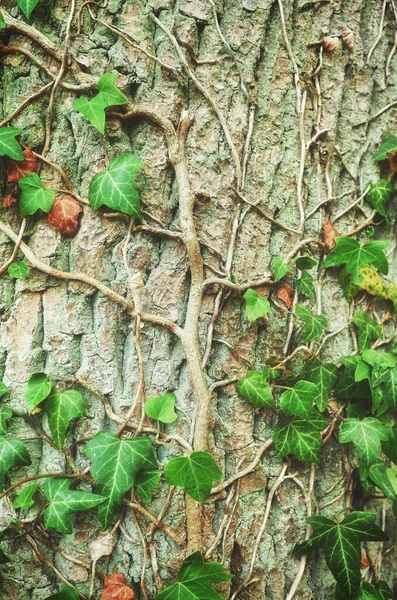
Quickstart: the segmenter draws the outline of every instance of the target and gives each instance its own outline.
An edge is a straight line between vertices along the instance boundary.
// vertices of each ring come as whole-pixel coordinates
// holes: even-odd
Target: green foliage
[[[315,260],[309,256],[301,256],[297,258],[295,262],[298,269],[304,271],[302,270],[307,270],[311,269],[317,264]]]
[[[384,136],[386,140],[379,148],[374,157],[374,161],[386,160],[388,157],[387,155],[390,153],[394,153],[397,149],[397,137],[390,133],[384,131]]]
[[[308,271],[303,271],[301,277],[297,280],[296,287],[298,293],[302,294],[314,301],[316,300],[316,291],[314,286],[314,282],[313,278]]]
[[[29,173],[26,176],[19,180],[19,186],[22,191],[19,204],[21,216],[33,215],[35,213],[40,209],[44,212],[48,213],[51,209],[55,196],[55,192],[44,187],[39,177],[36,173]]]
[[[354,399],[371,398],[371,391],[367,381],[357,381],[356,376],[356,371],[357,367],[362,360],[360,356],[354,355],[352,356],[342,357],[341,361],[344,366],[344,370],[335,388],[335,394],[339,397],[345,399]]]
[[[30,271],[30,269],[27,265],[25,261],[20,261],[22,262],[11,264],[8,268],[8,274],[13,278],[20,279],[24,279],[29,275]]]
[[[48,419],[48,423],[54,442],[58,448],[62,448],[70,422],[75,418],[81,417],[85,415],[84,401],[82,395],[77,390],[68,390],[62,393],[53,387],[51,392],[43,402],[41,406],[47,415]]]
[[[152,497],[152,493],[157,485],[161,478],[161,473],[157,471],[139,471],[136,477],[134,489],[136,494],[142,501],[146,502],[150,502]]]
[[[396,476],[397,472],[393,469],[386,469],[384,462],[381,460],[376,460],[369,466],[368,471],[368,476],[377,487],[382,490],[382,491],[385,496],[393,501],[397,501],[397,480]],[[392,483],[391,475],[392,473],[394,477],[394,481]]]
[[[166,482],[170,485],[175,485],[181,488],[190,496],[197,501],[201,501],[205,499],[209,496],[213,483],[223,477],[222,471],[220,470],[211,454],[198,451],[191,454],[187,457],[177,457],[170,460],[165,467],[165,471]]]
[[[48,376],[44,373],[34,373],[30,378],[27,384],[25,395],[26,405],[30,413],[50,394],[51,390],[51,384],[48,379]]]
[[[304,334],[303,341],[308,342],[312,341],[316,339],[321,336],[327,324],[326,320],[323,316],[319,315],[313,315],[311,311],[307,308],[303,306],[298,304],[296,307],[296,316],[304,321]]]
[[[285,413],[290,416],[297,416],[308,420],[313,410],[313,402],[315,397],[318,396],[318,389],[316,385],[307,381],[301,380],[296,383],[294,387],[284,392],[280,399],[280,406]]]
[[[8,430],[7,427],[7,421],[11,418],[13,414],[11,410],[8,408],[1,407],[0,410],[0,434],[2,434],[6,435]]]
[[[317,385],[317,392],[314,398],[315,403],[320,412],[323,412],[326,408],[328,403],[331,390],[338,378],[338,367],[332,363],[322,364],[317,361],[314,361],[305,365],[300,374],[303,379]]]
[[[272,261],[273,267],[274,282],[277,282],[281,279],[290,271],[290,267],[286,264],[282,262],[282,260],[278,257],[274,257]]]
[[[285,425],[280,426],[274,429],[273,434],[273,438],[278,456],[287,456],[292,453],[298,460],[318,463],[320,458],[321,443],[320,432],[326,425],[326,421],[320,414],[313,411],[309,420],[304,420],[299,417],[295,417]]]
[[[106,498],[99,508],[99,516],[104,529],[110,525],[113,517],[119,507],[125,493],[134,485],[137,474],[141,469],[152,470],[157,467],[152,448],[152,443],[149,438],[141,437],[134,439],[121,439],[108,431],[98,432],[85,446],[83,452],[92,462],[92,475],[97,485],[100,494]]]
[[[379,214],[387,218],[388,214],[386,210],[386,205],[389,201],[393,193],[394,188],[390,181],[386,179],[379,179],[376,183],[371,185],[366,198]]]
[[[141,168],[142,164],[139,158],[129,153],[124,153],[110,162],[108,171],[96,174],[91,181],[89,189],[89,201],[91,206],[95,211],[103,205],[126,214],[141,218],[141,212],[139,196],[135,181],[134,176]]]
[[[43,490],[44,494],[48,500],[49,504],[44,513],[44,524],[47,529],[54,529],[61,533],[72,533],[72,528],[68,519],[72,514],[93,508],[104,502],[107,498],[88,492],[78,491],[69,489],[71,483],[71,479],[58,479],[52,478],[46,480]]]
[[[41,0],[17,0],[17,3],[20,8],[28,19],[30,18],[31,14],[36,6],[39,2]]]
[[[352,320],[357,327],[358,331],[358,342],[360,351],[362,351],[369,347],[372,342],[376,340],[381,336],[382,332],[382,326],[374,320],[370,320],[367,313],[363,311],[359,311],[353,316]]]
[[[0,565],[7,564],[5,563],[11,562],[11,559],[8,557],[6,555],[2,549],[0,547]]]
[[[12,127],[2,127],[0,130],[0,156],[6,156],[14,160],[21,161],[25,158],[21,147],[17,140],[15,139],[23,130]]]
[[[387,407],[391,406],[395,409],[397,409],[397,368],[392,368],[384,371],[379,377],[376,382],[381,388],[383,392],[383,396]]]
[[[23,466],[31,464],[31,461],[27,450],[23,443],[19,439],[0,435],[0,486],[3,485],[4,478],[10,469],[16,466]]]
[[[34,502],[33,497],[36,491],[38,486],[38,481],[24,487],[22,491],[18,494],[13,502],[14,509],[19,509],[26,510],[33,506]]]
[[[339,441],[343,444],[352,442],[358,455],[368,466],[378,457],[381,445],[381,441],[385,441],[389,438],[387,428],[377,419],[373,417],[369,417],[362,420],[351,418],[346,420],[341,424],[339,432]]]
[[[2,382],[0,382],[0,398],[1,398],[6,394],[9,392],[9,388]]]
[[[397,425],[392,426],[394,427],[388,429],[388,436],[387,440],[381,442],[382,450],[389,459],[397,466]]]
[[[269,372],[267,368],[264,368],[262,372],[251,371],[247,373],[245,377],[239,380],[237,384],[237,388],[238,394],[245,398],[252,404],[256,406],[272,409],[276,407],[272,392],[268,382]]]
[[[344,595],[351,600],[356,598],[360,590],[361,542],[366,541],[385,541],[389,537],[375,524],[376,514],[368,512],[354,511],[338,524],[322,516],[313,516],[307,519],[313,530],[311,537],[304,542],[296,545],[293,552],[296,557],[320,548],[324,553],[326,562],[337,582],[337,591],[336,596]]]
[[[269,313],[270,309],[270,304],[268,300],[259,296],[257,292],[253,289],[248,289],[243,296],[246,301],[246,310],[247,316],[249,321],[252,322],[264,316]]]
[[[174,422],[177,418],[174,408],[176,399],[174,393],[167,393],[158,397],[147,397],[144,407],[146,415],[153,419],[154,419],[166,424]]]
[[[82,113],[99,132],[104,134],[105,128],[105,111],[110,106],[126,104],[127,100],[114,84],[117,78],[117,74],[113,73],[105,73],[99,80],[97,86],[99,93],[90,100],[84,97],[77,99],[73,106],[73,110]]]
[[[212,584],[230,580],[233,576],[223,571],[222,563],[204,563],[202,556],[200,552],[196,552],[184,560],[179,572],[177,582],[169,586],[157,595],[154,600],[222,600],[222,596],[212,588]]]
[[[61,591],[61,592],[54,594],[53,594],[45,599],[47,600],[79,600],[80,596],[78,594],[74,589],[69,586],[64,586]]]
[[[353,275],[355,281],[360,281],[360,268],[364,265],[371,264],[384,274],[388,274],[388,260],[383,250],[390,243],[386,240],[379,240],[368,242],[361,246],[358,241],[349,237],[337,237],[335,240],[336,246],[325,259],[324,264],[324,268],[345,265],[347,272]]]
[[[1,11],[0,12],[0,30],[6,29],[6,23],[4,19],[4,17]]]

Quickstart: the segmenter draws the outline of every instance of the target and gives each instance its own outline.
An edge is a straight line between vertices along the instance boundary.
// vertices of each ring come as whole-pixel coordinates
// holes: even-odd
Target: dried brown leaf
[[[105,585],[101,595],[100,600],[132,600],[134,597],[134,593],[132,589],[128,586],[127,586],[125,578],[122,574],[115,573],[105,577]]]
[[[277,289],[276,293],[276,297],[283,302],[288,309],[292,306],[294,295],[294,290],[289,284],[285,284],[285,285]]]
[[[66,195],[64,196],[57,196],[48,215],[48,222],[65,235],[71,237],[77,232],[79,225],[79,215],[83,212],[79,203],[71,196]]]
[[[8,182],[16,183],[25,176],[35,170],[38,162],[38,158],[34,154],[31,149],[27,148],[23,151],[24,157],[24,161],[18,161],[10,160],[8,163],[7,174],[7,178]]]
[[[331,252],[335,247],[335,238],[340,235],[334,227],[332,222],[329,218],[323,225],[323,236],[324,248],[327,253]]]
[[[101,532],[97,538],[91,542],[88,546],[90,553],[92,561],[97,561],[104,556],[109,556],[113,551],[116,544],[116,539],[110,532],[106,531],[107,532]]]
[[[1,201],[2,203],[4,208],[11,206],[12,204],[17,202],[16,198],[13,195],[13,193],[10,193],[4,197]]]

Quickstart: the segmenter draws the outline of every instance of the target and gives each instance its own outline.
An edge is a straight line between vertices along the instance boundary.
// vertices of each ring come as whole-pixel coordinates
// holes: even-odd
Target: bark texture
[[[184,113],[195,118],[186,134],[186,156],[195,220],[204,260],[205,277],[234,277],[238,284],[266,276],[274,256],[286,257],[300,239],[319,236],[323,223],[349,205],[378,173],[372,157],[384,131],[395,132],[396,108],[391,108],[372,121],[357,126],[397,98],[397,57],[392,58],[388,79],[385,75],[386,62],[394,41],[394,14],[388,3],[383,34],[367,65],[367,55],[378,34],[382,0],[283,1],[286,32],[297,65],[291,61],[283,33],[279,2],[272,0],[214,0],[220,29],[229,47],[219,38],[211,0],[110,0],[105,11],[92,6],[93,14],[126,34],[128,39],[180,71],[178,77],[84,12],[81,35],[73,22],[70,54],[80,67],[64,79],[77,84],[91,76],[96,81],[104,72],[118,72],[117,84],[132,105],[144,105],[168,118],[176,129]],[[106,396],[115,414],[126,415],[141,380],[131,318],[124,309],[89,286],[77,281],[63,281],[34,270],[26,282],[0,277],[0,367],[4,382],[12,388],[12,407],[25,412],[25,385],[32,372],[41,371],[82,381],[88,416],[73,427],[67,441],[79,469],[86,466],[81,443],[101,429],[117,430],[118,425],[110,420],[95,390]],[[191,226],[177,206],[181,183],[170,164],[164,132],[145,118],[108,118],[104,137],[71,108],[77,92],[58,87],[48,159],[62,166],[81,196],[86,198],[91,177],[124,151],[141,156],[144,165],[140,181],[142,206],[162,223],[163,228],[188,235]],[[271,357],[282,358],[289,325],[287,310],[275,306],[266,322],[248,323],[241,294],[210,284],[199,299],[198,330],[201,355],[207,357],[205,376],[197,385],[242,377],[249,369],[259,368]],[[227,499],[231,487],[203,503],[205,549],[210,547],[228,509],[228,530],[210,556],[235,575],[233,582],[218,589],[229,599],[248,572],[255,540],[262,523],[269,492],[284,464],[271,446],[262,456],[257,469],[234,484],[234,496]],[[130,297],[122,250],[129,224],[123,218],[94,212],[86,205],[78,234],[69,241],[40,217],[29,218],[26,241],[39,258],[60,270],[85,272],[123,296]],[[285,599],[301,564],[290,556],[295,543],[305,538],[307,504],[297,481],[289,478],[277,490],[255,562],[253,584],[239,593],[239,600]],[[161,315],[183,327],[189,306],[189,292],[192,276],[185,247],[179,240],[138,231],[133,233],[127,252],[130,270],[143,273],[143,311]],[[276,412],[256,410],[236,394],[235,383],[215,389],[211,397],[211,416],[206,439],[196,442],[213,453],[226,478],[250,463],[277,423]],[[179,420],[165,430],[190,439],[197,416],[188,363],[182,344],[171,331],[145,322],[140,334],[148,397],[175,390]],[[28,544],[16,541],[9,549],[16,560],[4,568],[0,597],[15,600],[41,600],[59,589],[60,581],[51,569],[37,563]],[[103,574],[121,571],[134,588],[137,600],[143,597],[140,584],[143,560],[147,560],[145,578],[149,599],[156,593],[151,552],[145,559],[138,529],[127,508],[123,531],[116,531],[117,545],[110,559],[102,559],[96,569]],[[1,68],[2,90],[0,109],[3,119],[50,79],[43,69],[24,55],[4,55]],[[345,507],[346,464],[339,445],[332,438],[323,449],[314,484],[313,510],[340,494],[340,498],[320,513],[336,519]],[[40,2],[29,21],[58,45],[62,55],[70,1],[53,0]],[[101,529],[93,511],[74,518],[74,534],[50,537],[66,554],[90,564],[88,545]],[[334,581],[320,553],[309,556],[295,599],[331,599]],[[39,152],[44,143],[48,95],[42,95],[11,122],[24,129],[23,142]],[[11,474],[11,484],[25,475],[66,470],[65,456],[41,440],[26,441],[33,464]],[[349,320],[349,306],[335,277],[328,274],[321,292],[322,312],[333,332]],[[169,37],[151,15],[176,36],[191,69],[223,114],[240,162],[249,137],[241,185],[225,131],[209,101],[186,74]],[[153,535],[161,578],[165,584],[176,575],[185,551],[159,529]],[[84,594],[89,594],[90,571],[43,544],[40,551]],[[354,31],[355,43],[351,53],[345,46],[323,55],[313,43],[322,39],[322,27],[339,34],[342,25]],[[302,227],[299,199],[308,214],[321,201],[354,189],[350,194],[330,202],[303,223],[302,237],[273,224],[237,196],[235,188],[246,198],[292,231]],[[355,350],[348,327],[323,345],[322,359],[336,361]],[[29,50],[56,76],[60,63],[33,40],[14,31],[9,43]],[[183,539],[185,533],[185,497],[177,489],[164,519]],[[396,587],[396,547],[383,557],[381,577]],[[156,488],[149,512],[159,515],[169,490],[164,483]],[[64,188],[59,172],[44,164],[41,174],[48,187]],[[340,233],[363,221],[361,212],[352,210],[337,222]],[[294,460],[289,470],[308,488],[311,467]],[[16,211],[2,208],[2,218],[17,232],[21,223]],[[0,261],[8,259],[14,245],[0,234]],[[36,431],[18,420],[18,437],[35,438]],[[386,532],[395,539],[397,528],[393,515],[387,511]],[[161,465],[176,454],[159,445],[158,458]],[[1,2],[13,16],[23,19],[13,0]],[[396,253],[389,255],[391,281],[397,273]],[[327,130],[309,147],[302,162],[302,150],[320,130]],[[103,583],[96,577],[93,598],[99,598]],[[214,339],[206,354],[208,332],[214,324]],[[297,89],[301,96],[304,114],[297,114]],[[2,511],[7,519],[8,504],[2,501]],[[321,256],[315,245],[309,247],[314,256]],[[214,306],[222,310],[214,323]],[[151,525],[139,516],[143,529]],[[376,545],[368,549],[376,560]],[[334,483],[334,491],[321,500]]]

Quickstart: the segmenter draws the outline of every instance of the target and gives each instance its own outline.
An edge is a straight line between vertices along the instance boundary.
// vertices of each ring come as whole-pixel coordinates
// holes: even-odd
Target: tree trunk
[[[38,153],[49,148],[39,176],[48,188],[67,189],[69,184],[54,165],[61,167],[82,199],[87,199],[90,180],[120,154],[130,152],[141,158],[144,167],[137,177],[144,214],[143,228],[136,220],[128,240],[129,218],[106,209],[94,211],[85,203],[79,233],[69,239],[49,225],[44,214],[28,217],[24,241],[39,261],[61,271],[85,273],[116,293],[114,298],[83,280],[64,279],[26,258],[33,268],[27,280],[0,277],[0,365],[4,383],[11,388],[10,407],[26,414],[25,385],[32,373],[45,372],[70,381],[84,394],[87,417],[79,419],[69,431],[65,447],[81,472],[90,464],[82,452],[85,442],[102,429],[115,433],[138,397],[133,422],[139,424],[143,399],[140,388],[144,368],[144,397],[175,391],[178,421],[161,427],[168,434],[180,436],[197,451],[211,452],[227,480],[259,459],[251,470],[199,504],[175,488],[164,516],[160,515],[170,492],[164,478],[145,507],[186,541],[187,549],[137,511],[126,506],[114,531],[117,543],[112,555],[97,562],[93,598],[100,598],[104,574],[123,572],[137,599],[151,598],[174,579],[185,555],[198,549],[235,576],[232,581],[217,588],[225,598],[243,600],[291,600],[297,582],[296,600],[332,599],[334,580],[321,553],[309,554],[307,560],[292,557],[293,545],[306,539],[306,515],[319,513],[333,519],[344,517],[355,459],[350,447],[340,445],[335,434],[323,446],[319,466],[278,456],[270,440],[280,413],[254,407],[236,393],[236,380],[266,364],[277,364],[303,343],[298,323],[284,304],[285,281],[295,288],[296,269],[290,255],[291,273],[275,286],[271,279],[272,257],[287,259],[290,252],[312,255],[317,262],[323,260],[322,225],[357,200],[379,171],[372,159],[385,131],[395,132],[396,108],[379,111],[396,101],[397,61],[391,53],[396,29],[392,5],[388,2],[382,30],[382,0],[312,1],[264,0],[110,0],[105,8],[77,1],[67,46],[67,24],[72,3],[65,0],[40,1],[28,22],[12,0],[3,0],[0,10],[35,28],[26,30],[8,20],[1,43],[31,52],[35,60],[20,51],[2,53],[2,120],[61,72],[51,112],[51,88],[33,100],[8,124],[23,129],[21,141]],[[41,600],[62,588],[61,576],[88,598],[91,578],[89,544],[101,530],[95,510],[73,516],[73,534],[61,535],[34,529],[41,541],[25,535],[3,547],[14,562],[3,567],[0,598]],[[345,300],[336,272],[318,270],[318,300],[309,306],[327,319],[327,334],[341,330],[326,340],[319,353],[324,362],[335,362],[356,351],[350,321],[352,306]],[[33,464],[10,472],[7,486],[34,474],[71,472],[65,455],[37,435],[37,415],[28,420],[12,419],[10,430],[25,442]],[[110,71],[118,74],[116,85],[129,103],[108,110],[104,136],[71,107],[78,96],[92,94],[88,86]],[[396,547],[371,544],[365,549],[374,568],[361,573],[396,586]],[[242,295],[250,287],[271,301],[272,310],[266,318],[249,322]],[[348,232],[365,222],[373,207],[362,201],[336,221],[338,233]],[[391,539],[396,539],[397,527],[389,502],[371,500],[365,508],[374,510]],[[21,220],[15,205],[2,209],[2,220],[17,236]],[[3,227],[0,234],[1,262],[8,260],[16,243]],[[182,451],[166,443],[156,446],[160,468]],[[141,321],[136,298],[141,289],[131,287],[130,276],[139,273],[143,277]],[[389,280],[397,273],[395,245],[391,245]],[[325,27],[330,31],[335,50],[321,45]],[[1,503],[4,526],[13,512],[5,498]],[[380,223],[375,236],[392,239],[391,229]],[[317,340],[301,352],[316,351],[322,340]],[[87,85],[81,92],[62,84]],[[77,29],[77,13],[81,7],[81,34]],[[379,44],[366,60],[380,30]],[[143,425],[156,428],[157,424],[146,419]],[[65,74],[60,71],[66,48]],[[253,573],[248,576],[255,547]]]

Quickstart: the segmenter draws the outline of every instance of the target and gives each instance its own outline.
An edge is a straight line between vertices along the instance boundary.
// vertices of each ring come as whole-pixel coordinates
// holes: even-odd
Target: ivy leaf
[[[316,290],[315,290],[313,277],[307,271],[303,271],[301,277],[297,281],[296,288],[299,294],[303,294],[313,301],[317,300],[316,299]]]
[[[341,360],[344,366],[344,371],[335,388],[335,394],[339,397],[345,399],[354,399],[371,398],[371,391],[367,381],[362,381],[358,382],[355,377],[357,367],[362,360],[360,356],[353,355],[353,356],[342,357]]]
[[[177,418],[174,408],[176,398],[174,393],[167,393],[158,397],[151,397],[147,398],[144,407],[146,415],[153,419],[154,419],[166,424],[174,422]]]
[[[119,573],[113,573],[110,575],[105,577],[104,582],[104,587],[101,595],[99,600],[133,600],[134,596],[133,590],[127,585],[125,577]]]
[[[0,10],[0,30],[6,29],[7,26],[2,13],[1,12]]]
[[[98,80],[97,87],[103,100],[104,100],[106,107],[117,105],[122,105],[127,103],[127,99],[117,88],[114,84],[117,78],[117,74],[113,73],[106,73]]]
[[[2,382],[0,382],[0,398],[5,395],[5,394],[9,392],[10,388],[9,388]]]
[[[341,424],[339,432],[339,441],[343,444],[352,442],[359,457],[364,460],[367,466],[378,457],[381,445],[381,441],[386,441],[389,437],[387,428],[374,417],[369,417],[362,420],[351,418],[347,419]]]
[[[76,99],[73,105],[73,110],[84,115],[89,121],[100,133],[104,134],[105,130],[105,112],[107,105],[105,100],[99,93],[90,100],[84,97]]]
[[[384,393],[383,397],[386,402],[387,406],[391,406],[395,409],[397,409],[397,368],[392,368],[384,371],[377,380],[376,384],[380,386]]]
[[[326,320],[323,316],[319,315],[313,316],[310,310],[305,307],[301,305],[296,305],[296,316],[304,321],[304,336],[303,341],[309,342],[321,336],[327,324]]]
[[[12,412],[9,408],[5,408],[3,407],[1,408],[0,409],[0,434],[2,434],[6,435],[7,433],[7,421],[11,418],[12,418],[13,413]]]
[[[393,463],[397,465],[397,425],[396,425],[389,429],[388,430],[388,436],[387,440],[383,441],[382,442],[381,446],[384,453]]]
[[[271,389],[268,383],[268,370],[265,369],[261,372],[251,371],[247,373],[245,377],[239,380],[237,384],[237,390],[238,394],[245,398],[253,405],[274,410],[276,406]]]
[[[30,412],[39,404],[50,394],[51,390],[51,384],[48,379],[48,376],[44,373],[34,373],[29,379],[26,390],[25,395],[26,404],[29,412]]]
[[[296,383],[293,387],[282,394],[280,400],[280,406],[285,413],[290,416],[297,416],[307,420],[310,416],[312,412],[314,399],[318,394],[318,389],[316,385],[307,381],[301,380]]]
[[[44,513],[44,524],[46,529],[54,529],[61,533],[72,533],[72,528],[69,521],[70,515],[93,508],[104,502],[107,498],[92,493],[73,490],[68,490],[71,483],[71,479],[51,479],[46,480],[43,489],[44,494],[50,503]]]
[[[388,132],[384,132],[384,136],[386,140],[379,148],[374,157],[374,161],[386,160],[388,157],[387,155],[390,153],[394,153],[397,149],[397,137]]]
[[[301,375],[303,379],[317,385],[317,393],[314,400],[320,412],[324,412],[328,404],[330,393],[333,386],[337,380],[339,371],[337,365],[330,363],[322,364],[317,361],[306,365],[301,371]]]
[[[248,289],[243,296],[246,301],[246,310],[247,316],[249,321],[252,322],[264,316],[269,313],[270,309],[270,304],[268,300],[260,297],[256,291],[252,289]]]
[[[7,564],[5,563],[11,562],[11,559],[6,556],[6,555],[0,547],[0,565]]]
[[[36,491],[38,486],[38,482],[34,483],[24,487],[22,491],[17,495],[13,502],[13,507],[16,509],[28,510],[32,505],[33,507],[34,503],[33,497]]]
[[[393,501],[397,501],[397,472],[393,469],[386,469],[384,462],[380,460],[378,460],[373,463],[369,466],[368,473],[369,477],[376,486],[381,489],[385,496]],[[394,477],[394,481],[392,480],[392,476]]]
[[[31,464],[31,461],[28,453],[23,443],[18,438],[10,438],[0,435],[0,485],[2,485],[5,474],[12,468],[15,466],[23,466]]]
[[[282,260],[278,257],[274,257],[272,261],[273,266],[273,270],[274,282],[278,282],[281,279],[290,271],[290,267],[286,264],[282,262]]]
[[[78,594],[74,589],[69,586],[64,586],[61,591],[61,592],[54,594],[53,594],[45,599],[47,600],[78,600],[81,598]]]
[[[142,469],[152,469],[157,467],[152,448],[152,442],[149,438],[141,437],[134,439],[120,439],[115,435],[108,432],[99,432],[85,445],[83,452],[92,462],[92,474],[101,495],[105,496],[106,500],[99,508],[99,517],[104,528],[108,527],[122,500],[124,495],[134,484],[138,471]]]
[[[35,213],[40,209],[47,213],[50,211],[55,197],[55,192],[44,187],[39,177],[36,173],[30,173],[19,181],[19,186],[22,191],[20,199],[20,212],[21,216],[33,215]]]
[[[353,316],[352,320],[356,325],[358,329],[358,340],[359,348],[361,352],[370,346],[370,344],[381,336],[382,332],[382,326],[374,320],[370,320],[367,313],[364,311],[359,311]]]
[[[317,264],[315,260],[312,257],[308,256],[301,256],[297,258],[295,262],[298,269],[304,271],[302,270],[307,270],[311,269]]]
[[[10,183],[15,183],[28,174],[32,172],[36,169],[38,161],[37,157],[30,148],[26,148],[23,152],[24,159],[21,161],[10,161],[7,168],[7,181]]]
[[[223,597],[211,587],[212,584],[225,581],[229,581],[233,576],[223,571],[222,564],[213,562],[211,563],[204,563],[203,558],[200,552],[196,552],[184,560],[179,572],[177,582],[167,587],[159,594],[155,596],[154,600],[223,600]]]
[[[388,217],[385,207],[392,195],[394,188],[390,181],[386,179],[379,179],[375,184],[371,184],[370,188],[367,194],[366,198],[370,204],[374,207],[379,214],[385,217]]]
[[[320,548],[324,553],[326,562],[337,582],[337,591],[351,599],[356,598],[360,589],[361,541],[385,541],[389,537],[375,524],[376,514],[362,511],[354,511],[338,524],[322,516],[312,516],[307,519],[313,530],[312,536],[304,542],[296,545],[293,551],[294,556],[300,556]]]
[[[170,460],[165,467],[165,471],[166,482],[170,485],[175,485],[183,489],[189,496],[198,501],[202,501],[209,496],[213,483],[223,477],[223,474],[216,463],[212,455],[206,452],[199,452],[194,452],[188,457],[177,457]]]
[[[125,153],[110,162],[108,171],[96,174],[91,181],[89,191],[89,201],[94,211],[104,205],[129,215],[133,215],[139,219],[142,217],[141,213],[139,197],[134,178],[134,176],[141,168],[142,164],[139,158],[129,153]]]
[[[379,598],[379,600],[388,600],[393,598],[393,593],[392,591],[386,582],[382,581],[380,581],[378,585],[377,590]]]
[[[21,161],[25,158],[21,147],[18,141],[15,139],[23,130],[12,127],[2,127],[0,130],[0,156],[7,156],[11,159]]]
[[[152,493],[155,488],[160,480],[161,476],[161,473],[157,471],[140,471],[137,475],[134,488],[137,495],[142,501],[146,502],[150,502],[152,497]]]
[[[62,196],[57,196],[54,201],[51,209],[48,215],[48,222],[63,234],[69,237],[71,237],[75,235],[79,226],[79,219],[83,211],[83,210],[79,203],[71,195],[66,195]]]
[[[362,356],[363,360],[379,371],[382,371],[389,368],[393,368],[397,366],[397,360],[392,354],[385,352],[369,349],[363,350]]]
[[[13,278],[20,279],[24,279],[29,275],[30,271],[30,269],[27,265],[25,261],[20,261],[22,262],[11,264],[8,268],[8,274]]]
[[[326,258],[323,265],[326,268],[345,264],[347,272],[353,275],[356,279],[360,280],[360,269],[363,265],[372,264],[383,274],[388,274],[388,260],[383,250],[390,243],[386,240],[378,240],[369,242],[361,246],[358,241],[349,237],[337,237],[335,240],[336,246]]]
[[[47,415],[48,420],[48,424],[52,434],[54,442],[58,448],[62,448],[69,425],[72,419],[84,416],[85,412],[84,400],[80,392],[73,390],[68,390],[61,393],[57,389],[53,388],[51,392],[43,402],[42,407]]]
[[[311,415],[310,420],[305,420],[295,416],[290,422],[285,425],[277,427],[273,432],[273,438],[278,456],[287,456],[292,453],[298,460],[318,463],[320,458],[321,443],[320,432],[326,425],[326,420],[319,414],[315,412]]]

